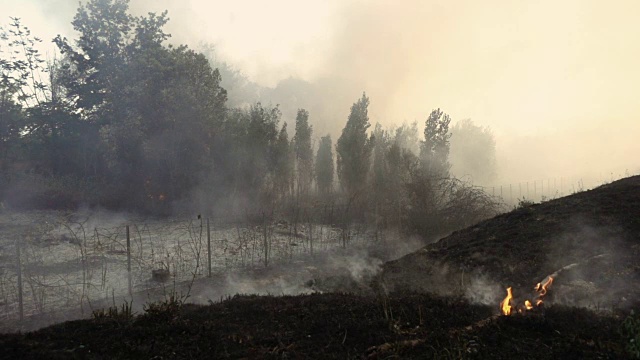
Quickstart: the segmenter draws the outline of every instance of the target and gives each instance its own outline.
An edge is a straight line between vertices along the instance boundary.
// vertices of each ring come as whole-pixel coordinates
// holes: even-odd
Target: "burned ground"
[[[370,358],[613,359],[627,358],[633,355],[628,348],[630,337],[640,335],[640,326],[624,329],[623,322],[633,308],[637,309],[640,290],[638,283],[640,267],[637,263],[640,240],[640,177],[633,177],[567,197],[517,209],[458,232],[397,260],[386,263],[370,291],[361,291],[357,294],[331,293],[290,296],[237,296],[207,305],[184,305],[174,302],[153,306],[133,317],[112,314],[95,319],[67,322],[29,333],[0,335],[0,357],[7,358],[278,358]],[[513,286],[516,297],[525,298],[535,283],[554,273],[556,279],[543,306],[511,316],[499,315],[498,304],[506,286]]]
[[[555,302],[568,305],[634,308],[640,298],[640,221],[640,177],[636,176],[566,197],[524,207],[482,222],[472,227],[456,232],[445,238],[397,260],[386,263],[379,279],[389,291],[397,290],[428,291],[443,294],[465,293],[472,298],[483,298],[485,303],[494,303],[505,295],[504,288],[513,286],[515,296],[531,294],[534,285],[555,272],[554,290],[549,293]]]
[[[625,358],[621,337],[617,330],[619,320],[613,316],[602,316],[586,310],[553,307],[527,316],[497,317],[493,307],[469,304],[466,300],[422,294],[393,294],[384,298],[343,294],[313,294],[308,295],[276,297],[268,296],[239,296],[206,306],[189,305],[150,312],[132,319],[112,317],[63,323],[33,333],[4,335],[0,337],[1,357],[9,359],[124,358],[151,358],[160,359],[189,358],[388,358],[519,358],[608,359]]]

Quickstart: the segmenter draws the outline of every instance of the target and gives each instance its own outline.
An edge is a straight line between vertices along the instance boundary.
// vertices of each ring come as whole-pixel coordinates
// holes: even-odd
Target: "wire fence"
[[[365,224],[347,220],[349,207],[331,205],[294,208],[282,212],[230,214],[213,218],[198,217],[172,220],[81,219],[78,215],[58,217],[54,219],[43,217],[34,219],[11,239],[0,244],[0,322],[74,308],[89,314],[95,303],[118,299],[163,286],[167,282],[181,282],[242,269],[261,267],[300,260],[331,249],[372,244],[381,240],[381,233]],[[612,174],[604,180],[586,182],[579,177],[558,177],[479,187],[506,204],[517,204],[519,200],[544,201],[584,190],[631,175],[627,173],[618,175]]]
[[[323,207],[312,212],[304,210],[296,221],[285,220],[273,215],[257,214],[243,216],[251,221],[239,222],[237,215],[215,220],[198,216],[194,219],[166,221],[124,222],[107,226],[94,225],[88,220],[80,221],[67,218],[38,222],[12,243],[0,248],[0,322],[74,308],[90,315],[95,303],[130,297],[134,294],[161,287],[167,282],[183,282],[241,269],[262,267],[299,260],[331,249],[365,245],[378,238],[363,225],[339,223],[339,209]]]
[[[626,170],[623,172],[611,172],[605,175],[583,177],[579,176],[563,176],[544,178],[526,180],[517,182],[486,185],[475,185],[501,202],[508,205],[516,205],[521,201],[543,202],[549,200],[592,189],[599,186],[627,177],[640,174],[640,171],[632,172]]]

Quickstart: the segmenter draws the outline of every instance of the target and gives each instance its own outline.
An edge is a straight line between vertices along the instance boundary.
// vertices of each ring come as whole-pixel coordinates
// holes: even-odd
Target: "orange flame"
[[[507,295],[500,305],[503,313],[505,315],[510,315],[511,313],[512,305],[511,307],[510,303],[513,297],[512,294],[512,288],[508,286],[507,291]]]
[[[529,310],[533,309],[533,306],[529,300],[526,300],[525,302],[525,306],[527,310]]]
[[[548,287],[550,287],[553,282],[553,277],[549,276],[546,282],[543,284],[538,283],[535,289],[535,290],[539,292],[539,296],[540,298],[546,295]]]
[[[542,283],[538,283],[534,288],[538,295],[534,305],[539,306],[543,304],[543,299],[547,293],[549,288],[552,284],[554,279],[553,277],[549,276]],[[511,303],[513,298],[512,289],[510,286],[507,290],[507,295],[500,305],[502,313],[505,315],[511,315],[512,311],[512,305]],[[525,300],[524,305],[526,310],[532,310],[534,307],[530,300]],[[523,310],[521,307],[517,312],[522,312]]]

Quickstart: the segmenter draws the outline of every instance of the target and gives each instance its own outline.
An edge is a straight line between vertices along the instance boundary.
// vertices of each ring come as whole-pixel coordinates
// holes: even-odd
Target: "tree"
[[[310,189],[313,178],[313,153],[311,141],[312,133],[312,126],[308,124],[309,112],[303,109],[299,109],[297,115],[296,120],[294,142],[294,146],[297,175],[297,190],[298,194],[307,195]]]
[[[214,165],[211,154],[211,149],[216,133],[220,131],[226,111],[225,105],[226,93],[220,86],[220,75],[216,70],[212,69],[204,56],[184,47],[170,50],[167,54],[165,66],[148,73],[144,83],[148,84],[135,92],[134,98],[138,99],[137,109],[143,148],[141,154],[147,180],[151,180],[156,196],[163,193],[166,199],[177,199],[182,197],[212,171]],[[158,59],[164,59],[159,54]],[[145,69],[144,63],[140,68]]]
[[[9,167],[9,154],[19,143],[23,134],[28,133],[32,128],[29,123],[25,111],[31,107],[37,105],[46,100],[47,85],[39,78],[47,69],[43,67],[43,61],[35,45],[43,40],[32,35],[30,30],[20,22],[19,18],[11,18],[11,23],[6,27],[0,26],[0,168],[5,176]]]
[[[233,183],[233,194],[246,196],[249,201],[258,200],[260,195],[272,190],[266,186],[270,184],[274,177],[278,156],[277,145],[279,133],[278,126],[281,114],[277,106],[270,108],[257,102],[247,110],[237,110],[233,112],[231,118],[226,121],[225,130],[230,150],[220,148],[227,159],[221,159],[220,165],[226,162],[229,175]],[[219,168],[218,173],[225,172],[224,168]]]
[[[122,202],[143,206],[146,201],[173,194],[158,183],[158,179],[148,179],[149,170],[145,161],[146,144],[149,134],[146,127],[150,122],[148,109],[163,109],[156,105],[163,100],[154,95],[162,93],[162,88],[152,86],[164,83],[153,80],[166,75],[166,69],[172,63],[171,54],[161,43],[169,36],[162,31],[162,27],[167,21],[166,12],[161,15],[150,14],[146,17],[135,18],[128,13],[128,0],[92,0],[80,6],[71,24],[79,35],[73,46],[65,37],[57,36],[54,41],[64,57],[58,70],[59,87],[64,93],[64,98],[74,114],[79,114],[82,121],[93,126],[95,130],[90,129],[94,142],[93,147],[98,149],[104,159],[105,169],[98,176],[115,185],[108,197],[114,206],[123,205]],[[148,193],[148,188],[157,188],[153,195]],[[159,124],[166,124],[162,118],[157,118]],[[152,105],[150,98],[156,101]]]
[[[369,98],[363,93],[362,98],[352,105],[349,117],[336,146],[337,158],[337,171],[342,186],[350,198],[356,196],[366,186],[372,148],[372,142],[367,135],[367,130],[370,126],[369,122],[368,113]]]
[[[490,184],[495,180],[496,172],[496,142],[493,134],[489,128],[476,125],[469,119],[465,119],[456,123],[452,128],[450,160],[452,165],[451,172],[458,176],[470,176],[473,182],[483,184]]]
[[[116,87],[122,84],[122,71],[128,60],[127,49],[130,40],[133,36],[134,18],[128,14],[128,0],[91,0],[85,5],[81,4],[72,22],[73,27],[80,35],[74,48],[66,39],[58,35],[54,40],[63,55],[69,59],[68,77],[65,84],[69,98],[74,99],[76,106],[84,111],[85,116],[100,115],[99,120],[105,121],[117,115],[112,108],[119,103],[115,101],[120,93]]]
[[[10,165],[10,156],[11,150],[15,148],[20,139],[20,132],[23,120],[22,108],[14,102],[13,97],[10,90],[0,86],[0,176],[7,176]],[[0,183],[5,184],[5,179],[0,178]]]
[[[321,138],[316,157],[316,171],[318,190],[320,194],[325,195],[329,194],[333,191],[334,175],[334,161],[331,136],[327,135]]]
[[[450,121],[450,117],[439,109],[432,111],[426,121],[424,133],[425,140],[421,143],[421,150],[420,157],[426,174],[434,178],[448,178],[450,166],[448,159],[450,145],[449,140],[451,136],[448,129]]]
[[[418,126],[417,122],[414,122],[409,125],[405,123],[401,126],[395,129],[395,135],[393,140],[395,144],[399,146],[400,149],[406,150],[411,152],[415,155],[419,155],[421,143],[419,137]]]
[[[372,146],[372,155],[373,160],[372,167],[372,195],[375,199],[376,207],[380,206],[386,196],[387,188],[387,183],[389,175],[386,159],[387,152],[390,145],[390,141],[388,132],[384,130],[378,122],[375,127],[372,136],[373,141]]]
[[[274,175],[274,188],[277,196],[281,198],[285,196],[290,188],[291,176],[293,171],[292,167],[291,149],[287,131],[287,124],[285,121],[278,135],[278,138],[275,144],[274,153],[274,160],[275,164]]]
[[[168,20],[166,11],[159,15],[151,13],[144,17],[135,17],[128,14],[128,0],[91,0],[85,5],[81,5],[72,23],[79,36],[74,45],[58,36],[55,41],[65,58],[59,71],[61,86],[69,103],[85,122],[96,126],[99,137],[94,147],[99,148],[105,159],[106,170],[103,176],[115,185],[113,192],[120,196],[109,196],[134,205],[149,203],[155,207],[160,202],[168,203],[186,196],[214,167],[211,150],[226,116],[226,91],[220,86],[221,78],[219,72],[211,67],[205,56],[183,46],[165,47],[163,43],[169,36],[162,29]]]
[[[11,18],[11,22],[7,28],[0,26],[0,87],[5,95],[10,96],[13,101],[19,104],[24,108],[28,108],[37,105],[46,100],[48,87],[41,77],[47,70],[43,65],[45,63],[35,45],[43,41],[32,35],[30,30],[20,22],[19,18]]]

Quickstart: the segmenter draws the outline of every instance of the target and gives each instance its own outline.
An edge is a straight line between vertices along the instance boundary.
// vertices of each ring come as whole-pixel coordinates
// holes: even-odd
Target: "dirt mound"
[[[583,306],[609,306],[624,307],[637,305],[640,300],[640,233],[640,176],[635,176],[562,198],[519,208],[455,233],[397,260],[386,263],[379,278],[379,284],[388,291],[408,290],[437,293],[443,295],[462,294],[474,301],[489,304],[497,304],[505,295],[505,287],[512,286],[515,296],[531,296],[533,286],[550,275],[556,275],[548,298],[556,303]]]

